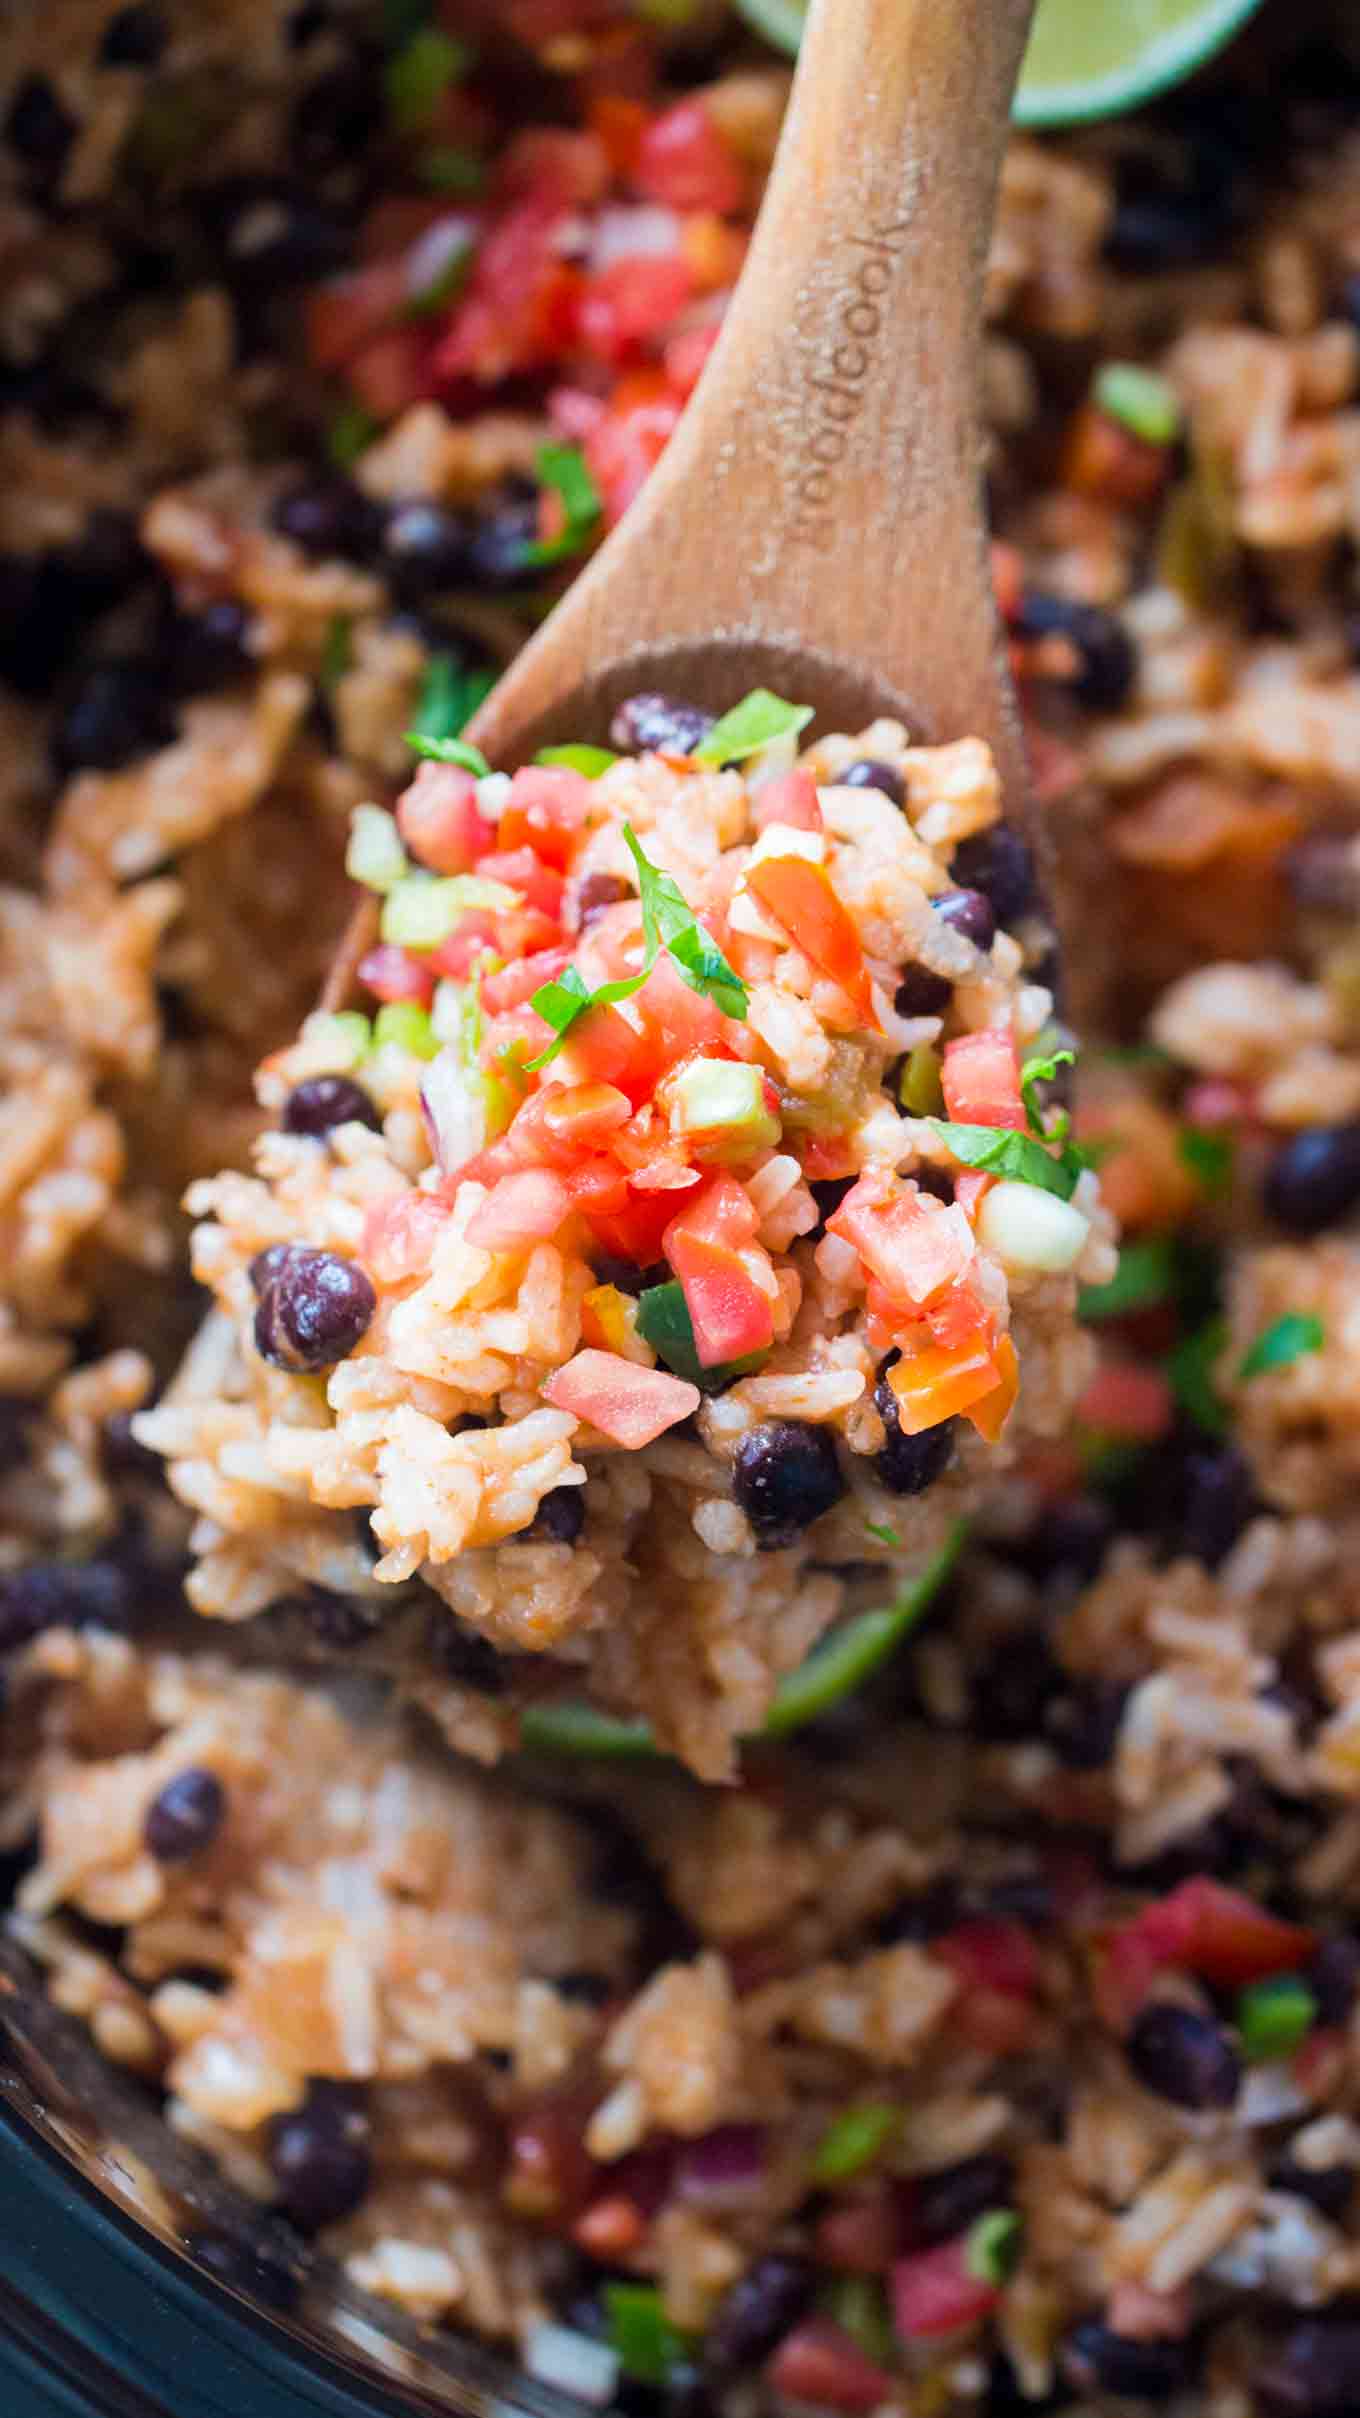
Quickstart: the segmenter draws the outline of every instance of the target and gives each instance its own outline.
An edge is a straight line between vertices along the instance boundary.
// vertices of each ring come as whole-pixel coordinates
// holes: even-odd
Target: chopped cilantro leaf
[[[361,404],[352,400],[343,404],[336,413],[327,432],[326,447],[331,460],[341,469],[350,469],[378,433],[381,422]]]
[[[1168,1301],[1176,1290],[1175,1250],[1168,1236],[1147,1236],[1123,1244],[1116,1273],[1105,1285],[1083,1287],[1078,1300],[1078,1315],[1084,1322],[1097,1322],[1122,1316]]]
[[[579,553],[595,535],[603,510],[601,497],[581,450],[576,446],[558,444],[541,447],[535,465],[540,484],[558,496],[564,520],[557,536],[529,546],[525,560],[532,565],[549,565]]]
[[[1185,1125],[1178,1131],[1176,1143],[1177,1156],[1207,1197],[1218,1198],[1228,1191],[1232,1181],[1236,1153],[1233,1137],[1225,1132]]]
[[[456,765],[471,772],[480,780],[488,777],[491,767],[479,749],[457,737],[435,737],[413,727],[404,734],[406,744],[420,757]]]
[[[430,658],[416,711],[413,732],[424,742],[439,742],[455,739],[494,685],[494,676],[489,670],[467,670],[453,653],[437,653]]]
[[[352,624],[349,615],[334,614],[327,625],[318,677],[320,686],[326,695],[332,694],[350,667],[352,656]]]
[[[467,45],[437,26],[425,25],[414,31],[388,61],[384,71],[384,92],[390,114],[397,124],[409,128],[431,120],[445,92],[465,75],[472,61]]]
[[[481,156],[467,146],[447,144],[431,146],[421,153],[415,164],[417,178],[428,190],[461,198],[472,198],[480,194],[486,181],[486,164]]]
[[[793,704],[764,689],[753,690],[715,724],[693,753],[698,763],[720,766],[747,759],[783,736],[799,734],[814,717],[814,708]]]
[[[1243,1358],[1239,1371],[1242,1380],[1290,1366],[1300,1358],[1320,1352],[1326,1339],[1323,1323],[1315,1314],[1291,1312],[1283,1315],[1258,1335]]]
[[[1226,1337],[1226,1325],[1222,1318],[1214,1315],[1176,1345],[1165,1366],[1177,1404],[1205,1433],[1218,1436],[1228,1432],[1228,1416],[1214,1383],[1214,1368],[1222,1353]]]
[[[1031,1184],[1064,1199],[1070,1198],[1082,1169],[1071,1151],[1056,1159],[1036,1137],[1008,1129],[949,1123],[933,1118],[928,1120],[937,1138],[964,1165],[1000,1176]]]
[[[1064,1109],[1055,1110],[1047,1124],[1036,1096],[1039,1084],[1054,1080],[1060,1067],[1076,1065],[1075,1052],[1069,1047],[1061,1047],[1048,1054],[1032,1055],[1024,1061],[1020,1073],[1020,1088],[1026,1116],[1032,1133],[1040,1139],[1055,1142],[1064,1142],[1070,1130],[1070,1117]]]
[[[902,1540],[896,1530],[886,1523],[865,1521],[866,1533],[888,1548],[900,1550],[902,1546]]]

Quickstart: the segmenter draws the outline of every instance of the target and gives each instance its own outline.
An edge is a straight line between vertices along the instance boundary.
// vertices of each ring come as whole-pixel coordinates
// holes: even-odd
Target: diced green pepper
[[[1296,1974],[1282,1974],[1251,1983],[1239,1994],[1236,2017],[1244,2052],[1250,2062],[1264,2062],[1286,2057],[1302,2044],[1317,2018],[1317,2000],[1306,1982]]]
[[[639,2283],[610,2283],[605,2286],[603,2295],[608,2320],[609,2340],[625,2375],[641,2384],[663,2386],[673,2369],[687,2358],[688,2340],[665,2317],[660,2291],[655,2285]]]
[[[1164,446],[1172,444],[1180,430],[1182,414],[1178,397],[1167,379],[1141,365],[1114,361],[1105,363],[1097,373],[1091,396],[1099,410],[1145,443]]]
[[[732,1363],[706,1367],[699,1362],[690,1315],[680,1283],[675,1280],[645,1290],[638,1299],[638,1331],[671,1371],[706,1392],[715,1392],[760,1366],[765,1355],[756,1354]]]
[[[677,1136],[703,1135],[713,1150],[735,1159],[747,1159],[760,1149],[772,1148],[780,1141],[780,1123],[765,1095],[765,1079],[759,1066],[741,1061],[699,1057],[692,1059],[667,1081],[664,1090],[669,1128]]]
[[[996,2208],[985,2212],[975,2220],[965,2239],[964,2260],[968,2273],[980,2281],[999,2286],[1008,2279],[1018,2259],[1021,2241],[1021,2219],[1014,2209]]]
[[[536,764],[547,767],[559,766],[578,771],[587,779],[596,779],[620,758],[614,750],[586,743],[570,743],[540,749],[535,758]]]
[[[814,2154],[809,2169],[813,2182],[828,2185],[850,2180],[871,2165],[887,2144],[900,2122],[900,2109],[889,2103],[865,2102],[843,2112],[825,2132]]]
[[[391,1002],[380,1006],[375,1019],[373,1038],[375,1047],[391,1044],[423,1059],[434,1058],[441,1045],[432,1028],[429,1013],[414,1002]]]
[[[519,895],[505,885],[477,875],[429,876],[416,874],[400,879],[388,892],[382,909],[381,939],[415,949],[434,948],[447,939],[464,915],[475,910],[497,912],[515,908]]]
[[[819,2304],[876,2366],[889,2367],[895,2362],[896,2343],[883,2286],[874,2276],[855,2274],[838,2275],[819,2295]]]
[[[944,1110],[940,1055],[932,1045],[922,1044],[913,1049],[903,1067],[899,1081],[899,1098],[905,1111],[912,1116],[939,1116]]]

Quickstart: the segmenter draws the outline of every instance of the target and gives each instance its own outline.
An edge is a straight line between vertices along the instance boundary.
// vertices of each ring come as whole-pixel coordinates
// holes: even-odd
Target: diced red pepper
[[[476,779],[464,768],[426,760],[397,803],[396,818],[401,837],[411,855],[441,876],[469,873],[482,855],[495,844],[495,833],[478,809]]]
[[[954,2239],[896,2261],[891,2272],[891,2296],[896,2333],[905,2341],[928,2340],[950,2335],[977,2324],[997,2306],[1000,2296],[998,2287],[972,2275],[967,2267],[963,2240]]]
[[[805,2320],[782,2342],[765,2371],[775,2394],[791,2400],[848,2413],[873,2411],[896,2393],[895,2379],[873,2363],[845,2329],[828,2317],[815,2316]]]
[[[592,2257],[604,2262],[620,2259],[639,2248],[647,2234],[647,2220],[634,2202],[623,2194],[614,2193],[593,2200],[571,2228],[571,2239]]]
[[[1152,1904],[1114,1935],[1115,1940],[1135,1940],[1154,1959],[1154,1970],[1170,1966],[1186,1969],[1218,1987],[1234,1988],[1284,1972],[1296,1970],[1308,1961],[1317,1946],[1317,1934],[1311,1929],[1272,1915],[1246,1894],[1200,1874],[1187,1879],[1160,1901]]]
[[[947,1112],[952,1122],[1024,1131],[1027,1122],[1020,1088],[1018,1059],[1013,1035],[1003,1028],[987,1028],[949,1040],[945,1045],[941,1078]]]
[[[633,176],[638,190],[649,199],[680,211],[707,210],[728,216],[742,207],[748,183],[743,163],[718,127],[702,98],[685,98],[657,116],[641,135]]]
[[[563,872],[568,868],[584,834],[592,800],[592,784],[584,775],[568,767],[527,767],[517,770],[500,820],[498,846],[503,851],[514,851],[527,844],[543,862]]]
[[[762,858],[749,864],[744,878],[751,893],[818,972],[844,992],[862,1025],[872,1026],[874,1020],[870,983],[859,934],[825,867],[800,856]]]
[[[701,1400],[698,1388],[660,1370],[644,1368],[605,1352],[585,1348],[553,1375],[542,1388],[544,1400],[586,1421],[623,1448],[640,1450],[697,1410]]]
[[[357,971],[359,981],[383,1004],[411,1002],[427,1008],[433,996],[435,977],[428,960],[420,960],[395,943],[379,943],[361,959]]]
[[[477,1247],[495,1252],[513,1252],[554,1236],[572,1205],[562,1178],[547,1168],[523,1168],[503,1177],[474,1211],[466,1229],[466,1240]]]
[[[686,1230],[681,1222],[669,1228],[666,1245],[669,1261],[680,1280],[694,1333],[696,1353],[702,1367],[713,1367],[767,1350],[773,1342],[772,1305],[769,1296],[760,1289],[737,1249]]]
[[[768,782],[754,792],[752,800],[753,817],[758,832],[774,824],[812,831],[823,831],[824,824],[815,778],[805,770],[797,769]]]
[[[611,366],[621,367],[638,360],[648,346],[673,324],[691,298],[694,285],[692,271],[680,252],[662,255],[646,254],[616,259],[587,280],[579,304],[581,338],[587,348]]]

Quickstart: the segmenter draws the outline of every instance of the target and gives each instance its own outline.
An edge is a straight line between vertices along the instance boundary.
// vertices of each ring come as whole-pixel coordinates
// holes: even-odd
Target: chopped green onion
[[[620,760],[616,751],[586,743],[572,743],[540,749],[535,758],[536,764],[547,767],[559,766],[574,770],[591,780],[599,777],[614,763]]]
[[[1326,1341],[1323,1321],[1316,1314],[1291,1312],[1283,1315],[1256,1337],[1243,1359],[1238,1373],[1240,1381],[1289,1366],[1301,1358],[1319,1352]]]
[[[1246,2057],[1252,2062],[1263,2062],[1289,2056],[1308,2035],[1317,2017],[1317,2000],[1306,1982],[1296,1974],[1281,1974],[1252,1983],[1242,1990],[1237,2000],[1236,2019]]]
[[[1231,1187],[1236,1155],[1235,1141],[1229,1133],[1186,1125],[1179,1129],[1176,1142],[1177,1156],[1208,1198],[1221,1198]]]
[[[888,2367],[894,2360],[896,2345],[883,2285],[870,2275],[846,2274],[837,2276],[819,2295],[819,2304],[877,2367]]]
[[[489,776],[491,768],[486,758],[479,749],[456,736],[438,737],[429,736],[417,727],[404,733],[406,745],[418,756],[458,766],[473,773],[476,778],[483,779]]]
[[[1098,409],[1145,443],[1167,447],[1174,442],[1180,430],[1182,418],[1180,402],[1172,385],[1159,374],[1135,363],[1107,362],[1098,370],[1091,394]]]
[[[535,462],[540,484],[559,496],[563,513],[563,526],[555,538],[529,545],[525,560],[532,565],[550,565],[580,552],[595,534],[603,512],[602,499],[580,447],[560,444],[542,446]]]
[[[368,803],[353,808],[344,868],[352,879],[375,892],[386,893],[410,875],[411,870],[394,817],[384,809]]]
[[[352,624],[349,615],[334,614],[327,625],[318,674],[319,684],[326,695],[331,695],[352,665]]]
[[[518,894],[505,885],[476,875],[459,875],[440,878],[423,875],[411,875],[396,884],[384,900],[381,922],[381,939],[414,949],[434,948],[447,938],[465,914],[477,910],[501,912],[519,905]]]
[[[716,722],[693,753],[698,763],[719,766],[748,759],[782,737],[798,734],[813,720],[815,708],[793,704],[764,689],[755,689]]]
[[[937,1116],[944,1107],[940,1053],[930,1044],[921,1044],[912,1050],[903,1067],[899,1081],[899,1099],[904,1110],[911,1116]]]
[[[808,2172],[816,2184],[828,2185],[851,2180],[874,2162],[901,2123],[900,2108],[887,2103],[867,2102],[845,2111],[825,2132],[813,2155]]]
[[[967,2272],[977,2280],[998,2286],[1002,2285],[1013,2271],[1020,2252],[1021,2220],[1016,2210],[997,2208],[985,2212],[974,2221],[965,2239],[964,2261]]]
[[[1115,1275],[1104,1285],[1083,1287],[1078,1298],[1078,1317],[1086,1323],[1095,1323],[1127,1315],[1168,1301],[1174,1293],[1176,1277],[1175,1252],[1171,1237],[1160,1235],[1135,1239],[1122,1245]]]
[[[663,2386],[674,2368],[686,2360],[688,2341],[665,2316],[660,2291],[655,2285],[639,2283],[607,2283],[603,2295],[608,2324],[608,2339],[626,2376],[644,2385]]]
[[[886,1547],[898,1550],[902,1549],[902,1539],[896,1530],[888,1524],[866,1521],[864,1525],[867,1534]]]
[[[432,1028],[429,1014],[415,1002],[387,1002],[379,1008],[374,1022],[373,1043],[375,1048],[390,1044],[423,1059],[434,1058],[441,1045]]]
[[[1072,1195],[1082,1168],[1070,1148],[1056,1159],[1036,1137],[1009,1129],[949,1123],[931,1118],[932,1131],[957,1160],[970,1167],[1030,1184],[1068,1200]]]
[[[429,659],[412,729],[423,743],[455,740],[494,684],[494,674],[485,669],[467,670],[452,652],[440,652]]]
[[[359,1011],[342,1011],[331,1013],[319,1012],[307,1018],[303,1027],[302,1040],[309,1053],[324,1054],[328,1071],[343,1072],[359,1065],[371,1047],[372,1033],[369,1018]]]
[[[326,443],[329,457],[337,467],[347,470],[353,465],[380,431],[381,422],[361,404],[352,400],[342,405],[333,418],[327,432]]]
[[[430,121],[445,93],[465,75],[471,63],[471,54],[465,44],[439,27],[425,25],[413,33],[387,62],[384,71],[384,93],[391,116],[402,127],[411,128]]]
[[[1207,1434],[1221,1436],[1228,1430],[1228,1415],[1216,1388],[1214,1372],[1226,1342],[1226,1322],[1215,1315],[1178,1343],[1166,1362],[1167,1375],[1178,1405]]]
[[[468,146],[447,144],[431,146],[421,153],[415,164],[416,179],[428,190],[458,198],[471,199],[479,195],[484,187],[487,172],[485,160]]]

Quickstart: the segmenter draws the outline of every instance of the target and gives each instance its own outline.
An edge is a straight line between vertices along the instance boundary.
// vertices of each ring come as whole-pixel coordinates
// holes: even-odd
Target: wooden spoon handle
[[[1010,102],[1034,0],[813,0],[777,161],[744,275],[697,395],[641,497],[543,633],[502,682],[479,729],[488,748],[533,717],[534,699],[588,692],[592,666],[641,659],[665,641],[679,668],[690,650],[720,638],[757,659],[801,654],[857,667],[874,691],[906,702],[935,738],[978,729],[999,749],[1008,785],[1021,783],[1018,741],[993,658],[997,640],[979,508],[981,281]]]

